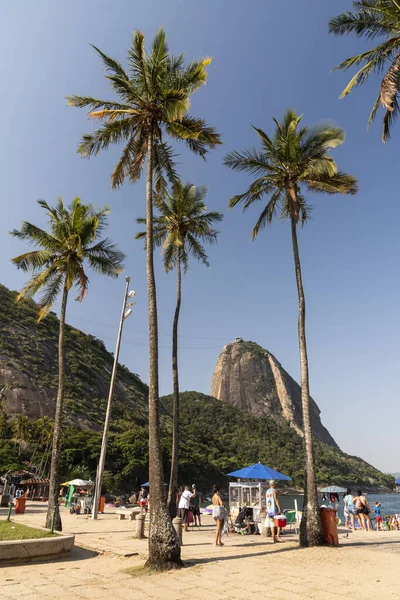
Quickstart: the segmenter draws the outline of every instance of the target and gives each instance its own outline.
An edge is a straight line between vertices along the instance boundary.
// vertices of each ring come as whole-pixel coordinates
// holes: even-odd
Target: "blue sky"
[[[345,452],[359,455],[386,471],[399,471],[398,401],[399,329],[399,256],[398,179],[399,125],[387,146],[380,143],[380,117],[368,133],[365,126],[380,82],[374,79],[342,101],[337,99],[350,76],[329,71],[343,59],[367,47],[361,40],[328,36],[328,18],[351,7],[350,1],[289,0],[285,2],[226,0],[181,0],[137,2],[126,0],[71,0],[67,3],[42,0],[36,3],[9,2],[3,3],[0,29],[2,142],[0,146],[0,177],[2,212],[0,227],[1,282],[13,289],[20,288],[26,277],[12,266],[8,259],[24,250],[23,244],[6,233],[26,219],[45,226],[46,221],[35,201],[41,197],[52,204],[60,194],[68,202],[76,195],[98,206],[111,205],[109,232],[127,255],[126,269],[137,292],[137,306],[125,329],[120,361],[147,381],[147,358],[145,258],[141,243],[134,240],[136,217],[144,215],[144,181],[111,192],[110,175],[119,153],[117,147],[86,162],[75,153],[81,134],[92,129],[83,111],[66,107],[65,95],[78,94],[109,98],[110,92],[101,64],[89,42],[124,62],[133,29],[140,29],[149,40],[163,24],[173,53],[186,51],[188,59],[212,55],[208,84],[193,96],[192,113],[205,118],[220,131],[224,144],[203,161],[182,148],[179,169],[183,178],[208,187],[208,207],[225,213],[218,245],[209,249],[210,269],[193,263],[183,285],[180,362],[181,388],[209,393],[213,368],[222,346],[238,336],[255,341],[271,351],[291,374],[298,380],[297,305],[289,223],[277,222],[252,243],[249,235],[262,205],[243,214],[239,208],[227,212],[228,198],[244,190],[251,180],[222,166],[224,153],[258,143],[250,123],[271,132],[273,116],[280,117],[288,106],[296,109],[308,124],[331,118],[347,130],[346,144],[334,153],[340,167],[360,178],[360,193],[354,197],[313,197],[314,218],[299,235],[307,304],[307,325],[312,395],[321,408],[323,421]],[[92,275],[89,294],[82,305],[70,301],[67,320],[74,326],[98,336],[113,351],[124,283]],[[175,297],[175,275],[164,273],[158,256],[157,268],[160,327],[160,371],[161,393],[171,392],[170,333]]]

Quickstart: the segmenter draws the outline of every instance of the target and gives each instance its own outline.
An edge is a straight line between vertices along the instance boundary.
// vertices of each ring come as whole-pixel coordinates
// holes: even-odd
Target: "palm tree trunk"
[[[305,321],[306,311],[297,236],[297,220],[292,216],[291,221],[292,240],[295,270],[299,302],[298,333],[300,357],[301,383],[302,412],[303,420],[305,467],[304,505],[300,531],[300,545],[305,547],[322,545],[323,541],[315,475],[313,441],[310,407],[309,378],[307,350],[306,344]]]
[[[59,509],[58,497],[59,491],[59,463],[61,444],[62,414],[63,409],[64,393],[65,359],[64,339],[65,319],[68,295],[68,290],[65,282],[63,292],[60,316],[58,350],[59,374],[58,389],[54,425],[52,449],[50,472],[49,499],[45,527],[50,528],[52,522],[53,510],[56,509],[55,516],[55,529],[62,532],[62,524]]]
[[[178,248],[179,253],[177,263],[177,278],[176,291],[177,295],[175,312],[173,324],[172,339],[172,364],[173,386],[173,425],[172,448],[171,465],[169,487],[168,501],[169,511],[172,518],[176,516],[176,494],[178,482],[179,448],[179,389],[178,366],[178,326],[181,302],[181,273],[180,252]]]
[[[147,160],[146,203],[146,261],[148,296],[149,330],[149,456],[150,509],[149,555],[146,565],[153,569],[163,570],[182,566],[179,541],[172,525],[166,502],[164,486],[164,480],[160,439],[159,406],[158,357],[158,324],[155,279],[153,257],[153,208],[152,204],[153,164],[152,160],[153,140],[152,131],[148,137]]]

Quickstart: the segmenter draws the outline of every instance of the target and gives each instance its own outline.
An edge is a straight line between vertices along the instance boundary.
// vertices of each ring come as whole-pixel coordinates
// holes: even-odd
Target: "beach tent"
[[[347,490],[344,488],[336,486],[329,486],[318,490],[322,493],[330,493],[328,494],[335,493],[346,493]]]
[[[252,465],[227,474],[229,476],[244,479],[271,480],[280,480],[291,481],[291,478],[259,462]]]

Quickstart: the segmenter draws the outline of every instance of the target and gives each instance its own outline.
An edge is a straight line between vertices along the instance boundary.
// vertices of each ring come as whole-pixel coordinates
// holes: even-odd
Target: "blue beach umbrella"
[[[252,465],[227,474],[228,476],[245,479],[272,480],[282,480],[291,481],[291,478],[273,469],[259,462]]]
[[[400,485],[400,478],[396,479],[395,483],[396,485]]]

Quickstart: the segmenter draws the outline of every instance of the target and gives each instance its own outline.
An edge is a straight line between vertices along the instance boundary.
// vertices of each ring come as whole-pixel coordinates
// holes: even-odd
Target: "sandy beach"
[[[398,582],[398,569],[400,552],[400,532],[347,533],[342,529],[339,534],[340,546],[336,548],[299,549],[294,532],[284,535],[284,543],[272,545],[268,539],[260,536],[229,535],[221,549],[213,546],[213,522],[211,517],[204,517],[202,529],[195,529],[184,535],[182,555],[186,568],[178,571],[159,574],[148,574],[141,569],[147,555],[147,540],[137,541],[132,539],[135,522],[119,521],[111,511],[94,521],[86,516],[74,516],[63,510],[64,531],[75,533],[77,546],[69,558],[50,563],[46,562],[2,567],[0,572],[1,600],[20,598],[25,600],[81,598],[94,597],[98,600],[109,599],[121,600],[134,595],[146,598],[180,600],[186,598],[205,599],[211,597],[221,599],[267,597],[278,599],[325,599],[362,597],[368,600],[377,598],[400,598]],[[15,515],[14,519],[27,524],[42,525],[46,506],[39,503],[28,503],[26,515]]]

